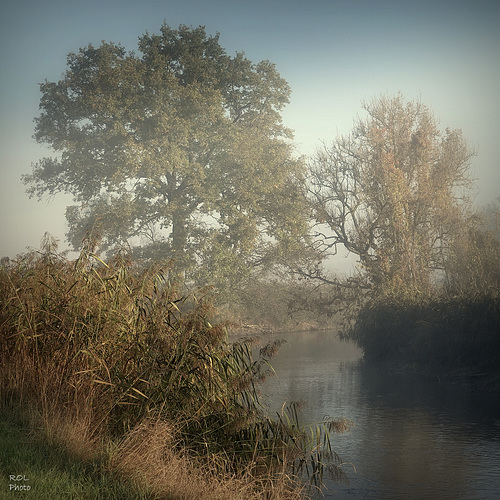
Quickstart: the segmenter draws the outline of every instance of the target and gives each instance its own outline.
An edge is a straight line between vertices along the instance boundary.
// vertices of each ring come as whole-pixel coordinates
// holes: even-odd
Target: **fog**
[[[131,50],[135,50],[137,37],[147,31],[156,32],[164,19],[171,25],[205,25],[208,33],[221,32],[221,44],[228,52],[243,51],[253,62],[270,59],[292,88],[292,100],[283,113],[284,124],[295,130],[295,143],[298,154],[311,155],[323,140],[327,143],[350,130],[354,118],[360,113],[362,101],[383,93],[392,94],[399,91],[408,99],[420,98],[438,116],[442,127],[459,127],[477,154],[472,163],[472,176],[477,179],[476,205],[489,203],[500,195],[498,173],[499,143],[499,66],[498,3],[493,1],[467,2],[421,2],[415,4],[390,1],[376,2],[325,2],[314,0],[305,4],[253,2],[247,5],[222,1],[206,3],[190,1],[168,2],[89,2],[82,4],[55,1],[47,4],[28,5],[22,1],[4,5],[0,23],[2,73],[0,77],[1,114],[0,147],[1,186],[0,255],[13,256],[29,247],[37,248],[45,230],[59,238],[63,249],[67,229],[64,214],[71,197],[63,194],[38,202],[27,197],[19,176],[30,172],[30,165],[53,152],[35,143],[32,135],[40,97],[38,84],[46,79],[56,81],[65,71],[66,55],[91,42],[97,45],[102,40],[112,40]],[[353,265],[340,254],[332,267],[348,273]]]

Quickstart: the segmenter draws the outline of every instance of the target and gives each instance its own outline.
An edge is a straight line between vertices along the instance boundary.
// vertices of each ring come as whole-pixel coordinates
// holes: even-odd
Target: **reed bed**
[[[154,498],[203,498],[202,489],[206,487],[212,498],[299,498],[303,483],[298,479],[305,472],[314,484],[321,481],[323,473],[330,471],[338,478],[342,478],[342,463],[330,446],[331,433],[349,429],[348,421],[323,422],[308,432],[300,426],[295,407],[291,407],[275,420],[267,417],[260,403],[259,384],[273,371],[269,362],[280,342],[263,347],[255,360],[252,354],[254,338],[245,338],[230,343],[226,334],[230,325],[217,320],[210,287],[183,294],[168,261],[143,270],[121,254],[106,263],[95,254],[89,241],[75,262],[69,262],[59,254],[53,240],[47,237],[41,250],[24,255],[0,268],[0,392],[2,405],[30,408],[47,433],[58,434],[66,446],[87,454],[104,449],[109,467],[123,478],[140,482],[152,492]]]
[[[418,295],[390,294],[383,295],[369,302],[361,311],[350,337],[362,348],[366,359],[370,360],[396,363],[441,376],[452,375],[475,376],[480,375],[493,382],[497,391],[500,378],[500,296],[498,291],[487,290],[482,292],[451,294]]]

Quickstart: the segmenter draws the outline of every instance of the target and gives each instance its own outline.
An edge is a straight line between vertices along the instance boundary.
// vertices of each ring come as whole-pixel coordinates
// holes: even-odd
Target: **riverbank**
[[[252,338],[227,341],[228,322],[216,310],[210,288],[184,295],[168,281],[169,268],[158,265],[139,271],[121,257],[105,262],[85,250],[73,264],[49,250],[30,253],[0,268],[0,411],[11,408],[22,416],[24,428],[9,425],[8,432],[14,438],[6,445],[25,456],[27,446],[51,456],[54,445],[61,453],[56,463],[66,463],[61,457],[75,452],[78,457],[70,474],[65,466],[55,468],[63,491],[73,491],[72,483],[100,485],[111,477],[124,484],[138,486],[141,494],[157,499],[260,499],[287,500],[301,498],[304,483],[299,473],[318,479],[331,458],[330,438],[314,443],[295,417],[294,408],[273,420],[263,410],[259,388],[269,374],[269,361],[281,343],[272,341],[254,354]],[[23,462],[15,462],[15,451],[2,459],[1,470],[5,477],[24,475]],[[50,482],[51,465],[46,470],[42,461],[35,469],[25,466],[39,485]],[[37,498],[90,498],[84,493],[66,496],[49,489]],[[108,494],[109,498],[141,498],[134,494]],[[328,429],[337,429],[336,422],[324,422]]]
[[[364,352],[364,357],[368,362],[383,363],[395,370],[415,372],[441,380],[447,380],[465,385],[472,390],[492,392],[500,392],[500,300],[497,294],[476,295],[472,296],[440,297],[403,300],[399,297],[384,297],[374,300],[363,308],[358,318],[357,323],[350,336]]]
[[[109,438],[104,441],[92,439],[88,434],[85,422],[61,416],[41,419],[41,415],[21,408],[1,406],[0,411],[0,498],[9,498],[13,495],[40,500],[78,500],[104,498],[108,500],[190,500],[209,499],[220,500],[299,499],[300,488],[293,489],[291,482],[286,479],[265,491],[250,473],[237,476],[221,473],[216,459],[211,463],[194,460],[189,454],[176,450],[172,442],[174,425],[163,422],[151,422],[124,438]]]
[[[265,322],[256,324],[252,324],[244,323],[235,325],[234,327],[230,329],[230,335],[236,337],[250,335],[264,336],[281,333],[295,331],[308,331],[329,330],[333,328],[329,325],[326,326],[318,321],[300,321],[302,322],[286,323],[285,325],[281,324],[273,324]]]

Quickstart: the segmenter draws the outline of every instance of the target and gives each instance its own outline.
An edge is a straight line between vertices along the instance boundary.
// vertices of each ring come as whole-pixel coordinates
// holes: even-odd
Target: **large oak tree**
[[[134,247],[137,255],[147,258],[174,258],[184,271],[199,269],[216,279],[218,274],[238,280],[249,270],[269,260],[266,256],[277,254],[279,245],[294,245],[306,228],[298,184],[303,172],[302,162],[294,157],[290,130],[283,126],[280,112],[289,101],[290,88],[271,62],[263,61],[254,65],[242,52],[230,57],[219,43],[219,36],[207,36],[205,29],[182,26],[175,30],[164,24],[159,34],[146,34],[139,38],[139,55],[127,52],[120,45],[104,42],[97,48],[91,45],[68,55],[68,68],[61,81],[41,83],[40,115],[36,120],[35,139],[50,146],[56,154],[35,164],[31,174],[23,177],[30,195],[39,197],[64,192],[74,195],[75,204],[67,209],[70,242],[78,248],[87,230],[94,228],[101,233],[101,250],[107,250],[121,246]]]

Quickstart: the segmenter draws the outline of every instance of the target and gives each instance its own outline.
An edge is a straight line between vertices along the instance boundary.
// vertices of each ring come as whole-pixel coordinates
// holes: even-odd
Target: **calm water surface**
[[[435,499],[500,499],[500,399],[498,395],[474,393],[457,385],[423,380],[419,377],[397,375],[365,365],[361,359],[361,353],[354,345],[338,341],[335,332],[299,332],[276,336],[288,340],[272,363],[279,377],[268,380],[262,390],[271,413],[279,412],[283,402],[304,401],[307,405],[300,415],[303,423],[320,422],[326,415],[335,418],[344,416],[354,421],[355,427],[346,434],[334,436],[334,449],[346,462],[350,462],[355,466],[344,465],[349,481],[349,486],[327,483],[326,498]]]

